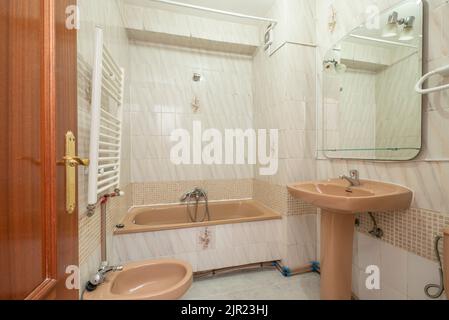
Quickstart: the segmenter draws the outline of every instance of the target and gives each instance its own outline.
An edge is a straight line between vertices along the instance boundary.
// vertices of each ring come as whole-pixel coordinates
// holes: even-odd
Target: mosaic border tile
[[[278,185],[256,179],[254,182],[254,189],[253,198],[285,216],[317,214],[317,208],[291,196],[288,191],[287,186]]]
[[[434,261],[438,261],[434,249],[434,241],[437,236],[442,236],[445,229],[449,227],[449,215],[447,214],[421,209],[412,208],[408,210],[379,212],[373,214],[377,221],[378,226],[385,232],[382,240],[394,246],[415,254],[422,257]],[[370,235],[368,231],[372,230],[373,223],[368,214],[359,214],[357,217],[361,225],[357,227],[357,231]],[[441,247],[439,252],[444,252]]]
[[[93,217],[89,217],[84,213],[79,216],[79,264],[81,265],[87,262],[90,258],[97,250],[101,243],[100,231],[101,227],[101,215],[100,208],[97,209]],[[107,236],[111,237],[116,224],[122,221],[128,210],[132,205],[132,189],[131,185],[124,188],[125,195],[124,197],[114,198],[109,201],[107,207]]]
[[[208,193],[209,201],[220,200],[227,200],[248,199],[253,197],[253,179],[243,179],[241,180],[207,180],[172,182],[137,183],[132,185],[133,191],[133,205],[136,206],[173,203],[178,203],[182,194],[196,187],[204,188]]]

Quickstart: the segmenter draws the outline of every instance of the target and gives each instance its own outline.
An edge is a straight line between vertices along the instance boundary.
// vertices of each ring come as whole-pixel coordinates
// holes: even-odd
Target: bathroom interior
[[[175,0],[76,0],[77,136],[67,135],[66,151],[76,143],[67,164],[67,176],[76,174],[76,187],[68,210],[75,212],[79,276],[75,281],[76,300],[447,300],[449,296],[449,155],[449,15],[449,0]]]
[[[354,300],[448,300],[449,280],[449,54],[449,0],[0,0],[0,174],[0,300],[173,300],[190,305],[193,301]]]
[[[197,301],[352,300],[449,300],[449,134],[449,0],[0,0],[0,189],[0,300],[76,300],[80,301],[99,300],[172,300],[191,306]]]
[[[449,89],[418,93],[415,86],[423,74],[448,65],[449,58],[449,2],[440,0],[418,1],[270,0],[244,1],[157,1],[139,0],[95,1],[79,0],[81,28],[78,33],[78,106],[79,154],[89,154],[92,106],[91,74],[95,59],[96,27],[101,26],[104,46],[124,72],[121,155],[119,188],[123,195],[107,201],[103,258],[101,246],[101,213],[79,213],[81,288],[95,274],[101,261],[108,261],[108,267],[130,265],[144,273],[146,263],[152,264],[159,260],[164,266],[154,274],[164,277],[175,275],[176,266],[167,267],[167,260],[187,264],[194,281],[177,294],[167,297],[197,300],[291,299],[296,300],[341,299],[379,300],[444,299],[439,261],[443,260],[443,236],[449,225],[449,203],[445,195],[449,190],[449,144],[445,130],[449,115]],[[171,160],[172,132],[181,128],[192,134],[197,123],[224,133],[226,129],[278,129],[279,144],[267,152],[279,159],[277,171],[269,175],[262,174],[263,164],[230,164],[217,161],[174,164]],[[146,295],[143,289],[133,294],[124,284],[122,295],[113,280],[85,292],[84,299],[132,298]],[[87,171],[79,170],[79,208],[88,208],[89,176]],[[445,86],[449,76],[447,69],[428,80],[426,88]],[[375,267],[380,271],[380,278],[366,284]],[[111,277],[120,277],[121,269],[111,271]],[[186,280],[182,271],[178,279],[177,285]],[[439,255],[434,249],[437,240]]]

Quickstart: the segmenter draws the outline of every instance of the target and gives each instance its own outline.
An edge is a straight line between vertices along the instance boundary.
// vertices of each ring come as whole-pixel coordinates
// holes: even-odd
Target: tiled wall
[[[369,236],[364,233],[356,233],[354,244],[353,269],[353,292],[359,299],[366,300],[423,300],[428,299],[424,292],[425,286],[429,284],[440,284],[438,268],[440,268],[436,262],[426,259],[411,252],[392,245],[384,241],[378,240]],[[380,290],[367,290],[366,285],[366,281],[369,275],[366,271],[367,266],[378,266],[380,269]],[[441,299],[445,299],[444,293]]]
[[[369,245],[359,250],[359,254],[369,257],[377,257],[380,247],[392,248],[402,260],[396,266],[394,273],[388,273],[384,281],[390,288],[394,287],[395,275],[399,274],[406,275],[406,289],[388,291],[390,297],[399,292],[401,298],[424,298],[423,293],[424,285],[433,282],[438,283],[438,267],[434,262],[424,258],[430,258],[429,251],[433,236],[442,232],[442,227],[448,223],[446,219],[449,215],[449,204],[447,200],[449,171],[449,142],[444,128],[449,124],[449,97],[447,92],[432,94],[425,98],[424,117],[424,132],[423,151],[417,160],[405,162],[380,162],[345,160],[327,160],[322,157],[317,162],[317,175],[319,179],[326,179],[330,177],[336,177],[353,169],[359,170],[362,178],[397,183],[410,188],[416,193],[411,207],[415,208],[393,219],[381,215],[386,241],[378,241],[359,233],[358,237],[368,239]],[[395,0],[369,1],[322,0],[317,2],[318,21],[317,28],[319,51],[321,57],[341,38],[366,18],[366,9],[368,5],[378,5],[382,11],[400,2]],[[442,0],[425,0],[428,24],[425,33],[426,44],[425,49],[425,70],[433,69],[449,62],[449,25],[444,17],[449,14],[449,2]],[[337,12],[337,27],[335,33],[329,32],[328,19],[332,4]],[[428,221],[432,221],[435,214],[441,222],[434,227],[423,229],[423,225],[428,226]],[[361,296],[369,299],[370,292],[363,291],[364,281],[358,284],[362,286]],[[360,275],[355,274],[354,278],[356,285]],[[379,298],[381,293],[377,292],[373,298]],[[400,239],[392,243],[390,239]],[[437,77],[436,81],[442,81]]]
[[[251,199],[253,194],[253,179],[237,179],[235,180],[216,180],[194,181],[166,182],[137,183],[133,184],[133,206],[141,206],[163,204],[170,204],[179,203],[179,200],[184,193],[198,187],[208,191],[208,198],[210,201],[225,200],[230,200]]]
[[[176,144],[169,139],[174,129],[184,129],[190,132],[193,140],[193,121],[200,121],[203,130],[216,129],[223,133],[225,129],[241,128],[246,130],[253,127],[252,68],[252,58],[247,56],[220,53],[139,42],[133,42],[130,49],[131,73],[131,120],[133,124],[131,128],[131,179],[133,183],[226,179],[247,179],[253,177],[253,165],[197,165],[191,164],[175,165],[170,160],[170,149]],[[202,81],[198,82],[193,81],[194,72],[202,75]],[[198,110],[194,110],[192,104],[196,98],[199,106]]]
[[[215,42],[221,42],[230,44],[239,44],[251,46],[257,46],[260,44],[259,29],[257,25],[251,24],[246,24],[246,22],[251,22],[242,19],[237,22],[220,20],[209,17],[190,14],[185,14],[167,10],[163,10],[149,6],[145,7],[133,5],[126,5],[124,13],[125,26],[129,29],[136,30],[140,30],[153,33],[169,35],[175,35],[179,37],[186,37],[194,39],[200,39]]]
[[[442,234],[442,231],[449,226],[449,215],[442,213],[419,209],[408,209],[410,210],[373,213],[379,227],[383,230],[385,234],[382,240],[394,246],[410,252],[429,260],[437,261],[437,258],[434,247],[434,241],[437,236]],[[358,231],[367,234],[373,229],[373,223],[371,218],[366,214],[360,214],[358,218],[360,222],[360,226],[358,227]]]
[[[422,96],[414,92],[408,93],[413,89],[420,77],[420,67],[421,59],[417,53],[391,66],[377,75],[376,80],[376,100],[377,104],[376,113],[376,148],[388,148],[390,147],[411,148],[420,146],[421,141],[419,134],[421,131],[421,109],[417,106],[421,103]],[[376,156],[381,159],[387,159],[391,157],[402,159],[409,159],[415,155],[416,151],[403,150],[399,152],[385,151],[377,151]],[[392,99],[395,92],[407,93],[401,95],[399,99]]]
[[[172,258],[184,260],[191,264],[194,272],[209,271],[223,268],[246,265],[256,263],[281,260],[282,254],[282,249],[281,243],[282,233],[280,220],[223,225],[208,227],[142,233],[116,236],[114,248],[116,252],[117,263],[155,259]]]
[[[323,146],[326,150],[339,149],[365,149],[369,148],[374,149],[376,145],[376,99],[375,92],[376,76],[374,73],[358,70],[348,70],[343,76],[325,76],[323,85],[326,90],[326,96],[323,103],[323,111],[324,117],[323,122],[325,130],[325,138]],[[349,153],[356,158],[374,157],[374,151],[354,152]],[[336,157],[349,154],[347,152],[341,153],[337,152],[326,153]],[[359,110],[363,104],[363,111]]]
[[[316,148],[315,141],[315,82],[316,76],[315,61],[316,57],[315,52],[315,1],[300,1],[278,0],[267,15],[278,20],[279,24],[275,30],[274,54],[270,56],[260,48],[253,61],[254,79],[254,122],[256,128],[276,128],[280,130],[279,157],[279,172],[273,176],[256,176],[254,188],[254,198],[284,215],[283,222],[284,233],[283,246],[283,263],[292,269],[303,267],[316,259],[316,209],[291,198],[286,187],[289,182],[314,180],[316,175],[315,152]]]
[[[90,119],[91,109],[90,104],[92,67],[94,56],[95,34],[95,26],[102,25],[104,32],[104,42],[117,62],[128,72],[128,41],[120,14],[121,2],[117,0],[100,0],[96,1],[78,0],[81,28],[78,33],[78,152],[80,156],[88,156],[90,139]],[[88,190],[88,174],[87,170],[80,169],[78,178],[79,186],[79,243],[81,290],[91,274],[95,273],[101,261],[100,252],[100,213],[98,209],[93,218],[88,218],[86,214]],[[108,252],[111,259],[112,226],[120,221],[130,205],[132,200],[132,189],[130,185],[130,164],[129,157],[130,153],[129,142],[130,136],[129,113],[124,113],[121,170],[122,189],[127,193],[125,197],[114,199],[108,203]],[[125,90],[125,111],[129,108],[129,97],[128,90]]]
[[[406,288],[396,286],[394,274],[388,274],[383,280],[392,297],[396,293],[401,297],[418,298],[424,283],[435,281],[436,265],[429,259],[429,248],[434,234],[439,232],[440,224],[430,229],[417,228],[436,214],[442,225],[446,224],[449,208],[446,195],[449,191],[449,161],[448,136],[445,131],[449,117],[449,97],[447,92],[432,94],[426,99],[424,121],[424,151],[417,161],[393,163],[316,159],[316,99],[320,96],[321,84],[316,85],[317,65],[321,67],[321,57],[337,40],[364,20],[366,6],[373,3],[385,8],[396,2],[392,0],[353,1],[337,0],[304,1],[278,0],[269,15],[280,20],[275,46],[280,48],[270,57],[260,49],[253,59],[246,56],[180,49],[175,47],[133,42],[130,49],[131,105],[125,121],[131,122],[129,150],[124,149],[124,154],[130,156],[128,181],[134,184],[126,188],[128,197],[110,205],[110,227],[126,210],[116,210],[120,206],[173,202],[181,193],[198,184],[211,190],[213,199],[250,195],[284,215],[281,225],[280,251],[285,264],[292,268],[300,267],[317,258],[319,233],[317,229],[316,209],[291,198],[285,188],[289,182],[332,178],[357,168],[364,178],[402,184],[415,190],[414,207],[422,210],[398,215],[394,221],[382,214],[378,215],[386,234],[383,242],[364,235],[369,221],[363,218],[361,232],[357,232],[354,275],[355,291],[362,297],[369,297],[369,293],[363,294],[363,257],[380,256],[378,263],[386,262],[394,251],[401,260],[397,265],[406,264],[407,275]],[[170,129],[181,126],[187,129],[194,119],[200,119],[205,127],[280,128],[279,173],[271,177],[258,176],[251,166],[210,167],[188,166],[177,168],[170,167],[167,157],[167,139]],[[80,50],[84,59],[91,64],[93,38],[91,30],[96,23],[112,24],[107,33],[114,54],[121,63],[125,64],[127,39],[118,13],[118,2],[108,0],[94,1],[81,0],[84,28],[80,33]],[[442,0],[429,0],[428,34],[433,34],[429,41],[426,67],[430,69],[449,62],[449,26],[444,16],[449,14],[449,4]],[[83,279],[96,268],[99,261],[98,214],[93,220],[80,216],[80,250]],[[88,90],[81,88],[80,93],[80,154],[88,154]],[[332,34],[328,29],[328,13],[331,2],[336,9],[338,18],[336,31]],[[83,196],[87,194],[85,183],[86,176],[80,172],[80,206],[85,207]],[[202,74],[209,80],[198,84],[191,81],[194,71]],[[201,106],[197,114],[192,113],[190,102],[197,95]],[[238,179],[238,185],[229,182]]]
[[[101,224],[101,216],[98,209],[96,213],[92,218],[84,214],[80,216],[79,227],[79,253],[81,290],[89,279],[98,269],[101,259],[101,237],[100,232]],[[112,261],[116,260],[115,253],[113,249],[114,243],[113,231],[116,225],[122,221],[124,216],[132,205],[132,185],[128,184],[123,190],[127,196],[113,199],[108,202],[107,207],[107,219],[106,223],[107,229],[107,248],[108,262],[112,263]]]

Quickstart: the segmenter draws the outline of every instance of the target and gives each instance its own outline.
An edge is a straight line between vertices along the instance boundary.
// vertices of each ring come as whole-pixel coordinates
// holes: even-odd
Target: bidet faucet
[[[98,271],[95,275],[93,275],[89,281],[86,286],[86,290],[89,291],[93,291],[100,285],[105,282],[106,276],[108,273],[113,272],[119,272],[124,270],[123,266],[109,266],[107,262],[103,262],[100,266],[100,267]]]
[[[352,170],[350,171],[350,175],[349,177],[345,175],[340,176],[340,179],[348,181],[350,183],[350,187],[358,186],[362,185],[361,184],[359,177],[359,172],[356,170]]]

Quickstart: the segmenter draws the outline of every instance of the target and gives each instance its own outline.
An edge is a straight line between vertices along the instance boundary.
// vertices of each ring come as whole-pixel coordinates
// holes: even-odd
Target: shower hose
[[[444,278],[442,261],[439,249],[439,247],[440,241],[444,238],[441,236],[437,236],[435,242],[435,252],[439,263],[440,283],[439,285],[435,284],[430,284],[425,287],[425,293],[429,298],[433,299],[437,299],[441,297],[445,289],[444,286]],[[433,289],[437,289],[436,293],[432,294],[431,291]]]
[[[187,204],[187,210],[190,220],[195,223],[200,223],[206,221],[210,221],[210,215],[208,203],[208,198],[207,194],[201,194],[204,198],[205,202],[205,209],[204,214],[201,220],[198,220],[199,202],[201,198],[202,197],[198,196],[194,197],[195,201],[195,209],[193,213],[191,209],[192,197],[188,197]]]

